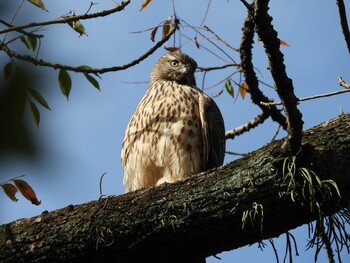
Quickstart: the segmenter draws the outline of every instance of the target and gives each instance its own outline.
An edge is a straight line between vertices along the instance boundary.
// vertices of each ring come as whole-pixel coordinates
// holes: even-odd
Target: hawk
[[[148,90],[139,103],[127,127],[122,146],[121,158],[124,169],[124,177],[123,181],[127,192],[168,182],[169,183],[183,179],[223,164],[225,148],[225,133],[224,122],[220,111],[214,100],[202,92],[196,85],[194,74],[197,64],[192,58],[185,54],[172,52],[162,56],[152,69]]]

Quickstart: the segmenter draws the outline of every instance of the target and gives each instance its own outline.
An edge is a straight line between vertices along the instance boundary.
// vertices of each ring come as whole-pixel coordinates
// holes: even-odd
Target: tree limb
[[[349,53],[350,53],[350,35],[346,12],[345,6],[343,0],[337,0],[338,11],[339,13],[340,22],[341,26],[345,41],[346,42]]]
[[[269,100],[262,92],[259,88],[259,82],[257,78],[255,73],[254,68],[252,61],[252,48],[254,33],[254,25],[253,18],[248,11],[247,16],[245,20],[244,25],[242,29],[242,37],[240,47],[240,53],[242,70],[245,76],[245,80],[249,87],[249,92],[251,96],[253,103],[259,106],[265,114],[269,115],[272,119],[278,123],[286,130],[287,126],[286,119],[276,107],[270,107],[268,108],[261,105],[261,101],[269,102]]]
[[[172,184],[164,184],[158,187],[141,190],[75,206],[71,205],[65,208],[45,213],[32,218],[18,220],[0,227],[0,262],[81,262],[87,261],[110,262],[187,262],[190,254],[194,257],[213,255],[222,251],[229,250],[281,235],[287,231],[314,220],[317,216],[315,212],[310,212],[308,205],[297,200],[293,202],[289,196],[278,196],[287,189],[287,184],[283,179],[279,167],[271,162],[286,154],[280,150],[284,140],[279,140],[224,166]],[[333,179],[338,185],[342,198],[326,203],[323,211],[325,215],[334,213],[347,206],[350,195],[350,170],[348,164],[350,157],[350,136],[349,131],[350,115],[347,114],[319,125],[305,132],[303,138],[303,151],[297,156],[298,166],[311,168],[322,179]],[[263,219],[262,224],[248,218],[242,230],[242,217],[256,206],[263,210],[263,215],[258,219]]]
[[[280,49],[280,41],[271,23],[272,19],[268,13],[268,5],[269,1],[263,0],[256,0],[254,8],[254,21],[256,26],[255,28],[260,38],[264,44],[265,49],[269,62],[269,67],[273,78],[275,82],[276,90],[283,104],[288,126],[287,128],[289,141],[292,152],[296,153],[300,149],[303,126],[302,115],[297,106],[298,101],[294,93],[294,89],[292,81],[287,75],[284,63],[284,57]]]

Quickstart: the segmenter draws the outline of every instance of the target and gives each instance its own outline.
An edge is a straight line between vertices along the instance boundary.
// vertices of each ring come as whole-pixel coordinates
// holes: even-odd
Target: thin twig
[[[22,29],[41,26],[49,25],[54,24],[61,24],[68,23],[74,21],[88,19],[107,16],[113,13],[121,11],[130,3],[130,0],[124,0],[126,1],[122,2],[115,7],[114,8],[98,12],[89,14],[85,14],[74,16],[72,16],[62,17],[58,19],[40,22],[26,24],[24,25],[10,27],[6,29],[2,30],[0,30],[0,34],[2,34],[13,31],[18,31]]]
[[[310,96],[302,98],[299,98],[298,101],[299,102],[315,99],[320,98],[332,96],[345,93],[350,92],[350,89],[345,89],[347,90],[341,90],[333,92],[321,94],[315,95]],[[283,103],[281,102],[260,102],[261,105],[268,107],[272,106],[283,105]]]
[[[95,73],[102,74],[108,72],[113,72],[117,71],[124,70],[135,65],[139,63],[145,59],[152,54],[167,41],[176,30],[177,24],[176,20],[171,29],[166,37],[158,42],[150,49],[145,53],[139,57],[132,61],[126,64],[120,66],[116,66],[104,68],[89,68],[80,66],[76,67],[68,65],[60,64],[49,62],[39,59],[33,57],[28,55],[23,55],[15,52],[7,47],[4,43],[0,41],[0,49],[6,52],[11,58],[14,57],[21,60],[29,62],[35,65],[49,67],[56,69],[63,69],[76,72],[87,73]]]
[[[16,31],[18,31],[18,32],[23,34],[24,35],[35,38],[40,38],[44,37],[44,35],[32,34],[34,33],[27,32],[21,29],[20,29]],[[8,23],[5,21],[1,19],[0,18],[0,23],[1,23],[9,27],[15,27],[12,24]]]
[[[230,67],[235,67],[240,68],[241,65],[240,64],[230,63],[231,64],[226,64],[221,66],[211,67],[197,67],[198,71],[206,71],[219,70]]]
[[[225,153],[227,154],[240,156],[244,156],[248,153],[241,153],[229,151],[226,150]]]
[[[235,48],[225,41],[220,37],[212,30],[208,27],[209,26],[204,25],[204,28],[212,34],[220,41],[228,47],[236,51],[240,51],[239,50],[238,48]]]

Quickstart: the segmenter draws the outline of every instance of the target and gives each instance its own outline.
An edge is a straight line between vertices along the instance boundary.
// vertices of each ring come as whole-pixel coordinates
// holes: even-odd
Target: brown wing
[[[202,126],[202,136],[204,157],[206,161],[206,165],[205,166],[206,170],[223,165],[225,150],[225,130],[223,118],[219,109],[213,99],[206,95],[202,93],[202,96],[200,96],[199,105],[200,115]]]

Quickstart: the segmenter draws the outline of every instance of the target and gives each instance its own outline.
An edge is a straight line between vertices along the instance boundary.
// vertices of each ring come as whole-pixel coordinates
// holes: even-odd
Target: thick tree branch
[[[350,35],[346,12],[345,6],[343,0],[337,0],[338,11],[339,13],[340,22],[341,26],[345,41],[346,42],[349,53],[350,53]]]
[[[251,94],[251,98],[253,102],[260,107],[265,114],[269,115],[272,119],[278,123],[286,130],[287,126],[286,119],[276,107],[270,107],[268,108],[261,105],[260,101],[269,102],[269,100],[262,92],[259,88],[259,82],[257,78],[255,73],[254,68],[252,61],[252,49],[254,33],[254,26],[253,18],[248,11],[247,16],[245,20],[244,25],[242,29],[242,38],[240,48],[240,53],[242,69],[245,77],[245,80],[249,87],[249,93]]]
[[[290,145],[292,152],[296,153],[300,149],[303,126],[302,115],[300,111],[298,110],[297,105],[298,100],[294,93],[294,89],[292,81],[287,75],[284,63],[284,57],[280,49],[280,41],[271,23],[272,19],[268,14],[268,5],[269,1],[263,0],[256,0],[254,8],[254,21],[256,26],[255,29],[264,44],[265,49],[269,62],[269,67],[275,83],[276,90],[283,104],[288,126],[287,128]]]
[[[294,203],[288,195],[280,197],[280,193],[286,191],[287,187],[280,170],[272,161],[284,154],[281,150],[282,140],[274,142],[231,163],[183,181],[100,200],[76,206],[71,206],[51,212],[47,212],[32,218],[18,220],[0,227],[0,262],[82,262],[86,261],[113,262],[188,262],[189,256],[207,256],[277,236],[291,229],[314,220],[318,216],[311,212],[307,204],[297,199]],[[303,139],[304,148],[297,158],[298,166],[311,168],[322,179],[332,179],[337,183],[343,199],[323,203],[325,214],[331,214],[348,205],[347,201],[350,197],[350,170],[348,164],[350,157],[350,115],[348,114],[321,124],[305,132]],[[242,216],[256,207],[263,210],[263,220],[252,221],[248,218],[242,231]]]

